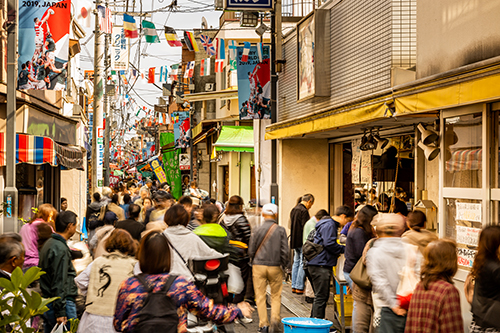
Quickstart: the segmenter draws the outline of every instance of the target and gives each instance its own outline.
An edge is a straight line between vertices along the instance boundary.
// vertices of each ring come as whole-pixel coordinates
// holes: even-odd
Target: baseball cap
[[[276,215],[278,212],[278,206],[274,204],[270,203],[266,204],[262,207],[262,214],[269,215]]]
[[[405,221],[404,217],[399,214],[389,213],[379,213],[372,219],[371,225],[382,231],[389,230],[397,231],[404,230],[405,226]]]

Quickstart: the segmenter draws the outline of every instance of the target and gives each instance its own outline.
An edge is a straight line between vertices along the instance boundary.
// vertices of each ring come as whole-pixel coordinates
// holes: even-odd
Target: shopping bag
[[[51,333],[64,333],[64,328],[65,328],[64,324],[56,324],[52,330]]]
[[[414,290],[419,281],[419,279],[415,272],[415,267],[417,260],[418,247],[410,244],[405,244],[406,262],[399,274],[400,278],[396,294],[401,308],[408,310],[410,301]]]
[[[241,276],[241,272],[240,268],[230,263],[229,262],[228,267],[229,268],[225,272],[228,276],[227,288],[229,293],[238,294],[239,294],[243,291],[244,287],[244,282]]]
[[[340,281],[346,281],[344,274],[344,270],[345,258],[344,254],[342,254],[338,257],[337,262],[337,264],[335,272],[337,277]]]

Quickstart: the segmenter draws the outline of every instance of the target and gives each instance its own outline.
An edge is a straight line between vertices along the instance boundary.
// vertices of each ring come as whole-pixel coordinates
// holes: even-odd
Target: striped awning
[[[482,166],[482,149],[466,149],[462,150],[458,150],[453,152],[450,160],[446,162],[446,168],[448,172],[455,172],[469,170],[481,170]]]
[[[46,137],[21,134],[16,134],[16,163],[25,163],[39,165],[47,163],[53,166],[61,165],[69,169],[77,169],[84,170],[84,154],[81,149],[59,145],[50,138]],[[5,166],[6,162],[6,158],[5,153],[6,149],[5,144],[5,133],[0,133],[0,166]]]

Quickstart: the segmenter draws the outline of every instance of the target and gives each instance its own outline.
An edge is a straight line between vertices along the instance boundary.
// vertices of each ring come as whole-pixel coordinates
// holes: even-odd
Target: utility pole
[[[92,147],[92,193],[96,192],[98,187],[103,187],[102,180],[103,176],[102,171],[102,163],[99,163],[102,158],[100,155],[103,151],[99,151],[104,142],[104,138],[102,137],[103,117],[103,105],[102,101],[103,95],[103,90],[105,83],[103,76],[104,58],[104,33],[100,31],[98,7],[103,4],[101,0],[96,0],[95,23],[95,29],[94,33],[95,37],[94,70],[94,89],[93,112]]]
[[[275,4],[275,9],[271,13],[271,84],[271,123],[277,123],[277,84],[276,61],[277,49],[276,51],[277,28],[276,11],[278,11],[277,1]],[[270,200],[271,203],[278,204],[279,190],[277,179],[277,140],[273,139],[271,142],[271,171]],[[281,7],[278,12],[281,16]]]
[[[113,120],[110,110],[108,93],[107,92],[108,73],[109,63],[109,56],[108,52],[110,35],[106,33],[105,38],[105,52],[104,67],[105,65],[104,74],[105,85],[104,102],[104,112],[106,120],[105,124],[104,145],[104,160],[103,164],[104,174],[104,186],[109,186],[110,168],[109,166],[110,162],[110,128]]]
[[[17,216],[18,208],[18,192],[16,186],[16,110],[17,67],[18,12],[18,0],[8,0],[7,16],[8,16],[6,24],[8,36],[7,39],[7,83],[7,90],[6,123],[5,144],[6,152],[6,168],[4,197],[4,201],[7,205],[3,214],[4,219],[3,232],[17,232],[19,227]]]

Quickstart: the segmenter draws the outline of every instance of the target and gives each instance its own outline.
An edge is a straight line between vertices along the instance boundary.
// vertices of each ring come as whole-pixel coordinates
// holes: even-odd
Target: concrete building
[[[469,2],[416,0],[339,1],[335,0],[324,4],[285,35],[283,49],[286,63],[278,81],[278,122],[266,127],[266,139],[277,139],[279,143],[278,160],[281,222],[286,227],[287,218],[299,195],[312,192],[316,198],[311,214],[322,208],[331,210],[342,204],[354,205],[362,201],[365,190],[375,188],[383,207],[385,196],[391,197],[395,195],[406,202],[408,207],[426,210],[430,221],[428,227],[440,236],[455,239],[458,243],[459,271],[455,277],[457,287],[462,293],[465,278],[473,263],[478,233],[483,226],[498,223],[500,205],[498,152],[500,96],[498,67],[500,63],[499,22],[494,18],[500,14],[500,4],[486,1]],[[463,315],[466,327],[471,322],[470,307],[462,296]],[[311,49],[312,40],[316,48]]]

